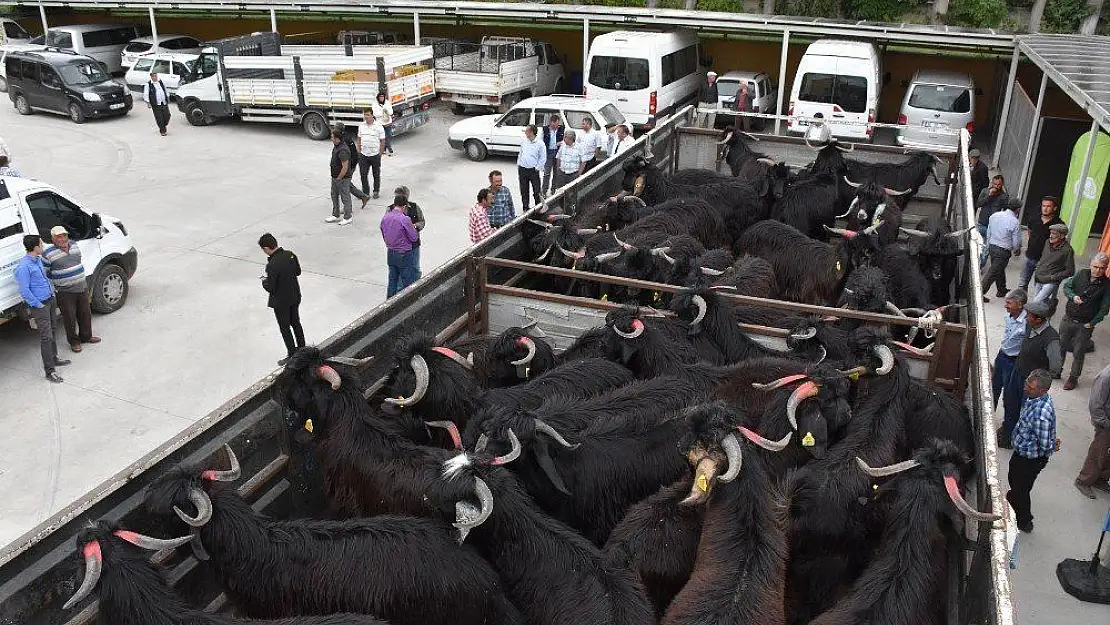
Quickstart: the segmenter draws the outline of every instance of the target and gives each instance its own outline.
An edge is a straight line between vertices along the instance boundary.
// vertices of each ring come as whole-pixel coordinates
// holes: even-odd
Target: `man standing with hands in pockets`
[[[519,187],[522,200],[522,212],[527,212],[529,208],[529,198],[530,192],[535,203],[540,204],[542,200],[541,189],[541,172],[545,167],[547,156],[547,151],[542,141],[537,139],[538,129],[533,125],[529,125],[525,131],[525,138],[521,144],[517,162]]]

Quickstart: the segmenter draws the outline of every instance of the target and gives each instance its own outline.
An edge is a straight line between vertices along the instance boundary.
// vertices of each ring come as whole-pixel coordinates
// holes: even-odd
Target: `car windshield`
[[[805,101],[832,104],[838,106],[845,112],[854,113],[862,113],[866,111],[867,105],[867,81],[864,77],[847,75],[836,75],[820,73],[806,73],[803,77],[798,99]]]
[[[10,39],[30,39],[30,35],[16,22],[4,22],[3,25],[5,36]]]
[[[920,109],[951,113],[970,113],[971,99],[971,92],[968,88],[926,84],[916,84],[913,89],[909,102],[909,106]]]
[[[109,80],[109,75],[103,71],[99,63],[86,61],[73,63],[62,65],[58,68],[66,84],[73,85],[84,85],[93,84]]]
[[[605,127],[612,125],[625,123],[626,120],[623,114],[612,104],[607,104],[598,111],[598,115],[601,119],[602,123]]]
[[[125,48],[126,52],[136,53],[140,53],[148,51],[153,47],[151,43],[145,42],[130,42]]]
[[[594,56],[591,62],[589,77],[589,84],[605,89],[621,91],[635,91],[648,88],[650,83],[648,59],[607,56]]]
[[[739,82],[735,81],[730,81],[718,80],[717,82],[718,96],[722,98],[729,99],[734,98],[739,88]]]

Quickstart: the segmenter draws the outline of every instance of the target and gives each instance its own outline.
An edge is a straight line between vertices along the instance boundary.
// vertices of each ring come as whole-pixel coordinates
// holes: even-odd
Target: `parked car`
[[[172,100],[178,87],[189,79],[194,64],[200,54],[160,54],[158,55],[140,56],[128,69],[124,76],[124,80],[130,90],[140,92],[144,89],[149,80],[149,76],[152,71],[158,74]]]
[[[874,138],[874,129],[866,124],[876,122],[882,86],[889,80],[889,75],[882,74],[880,54],[872,43],[845,40],[823,39],[810,44],[799,63],[790,95],[788,115],[808,117],[821,113],[834,136],[867,141]],[[805,120],[787,122],[787,132],[804,135],[810,123]]]
[[[8,18],[0,18],[0,45],[17,44],[27,44],[31,42],[31,35],[15,20]]]
[[[907,126],[899,130],[897,144],[927,147],[954,147],[958,142],[958,132],[962,127],[974,133],[975,105],[975,96],[980,93],[970,76],[962,73],[924,70],[916,72],[908,84],[897,123]]]
[[[7,55],[4,62],[6,78],[9,86],[9,97],[20,114],[29,115],[38,110],[68,115],[74,123],[84,123],[87,118],[126,115],[132,107],[133,98],[123,85],[113,80],[95,59],[69,51],[47,49],[39,51],[18,51]]]
[[[449,130],[448,142],[452,148],[464,150],[469,159],[482,162],[488,154],[513,155],[517,154],[527,126],[534,123],[539,129],[546,125],[551,115],[558,114],[567,128],[580,129],[583,118],[590,117],[596,129],[627,123],[624,114],[613,104],[605,100],[574,95],[552,95],[529,98],[521,101],[503,115],[483,115],[470,118],[454,123]]]
[[[338,32],[336,36],[336,43],[343,45],[349,42],[352,45],[407,45],[409,39],[406,35],[393,31],[375,31],[353,30],[344,30]]]
[[[160,56],[168,54],[186,54],[199,55],[202,45],[202,41],[194,37],[179,35],[158,35],[157,46],[153,37],[138,37],[128,42],[121,53],[121,67],[130,68],[141,55],[153,54]]]
[[[777,86],[773,78],[769,74],[762,72],[736,71],[730,71],[717,78],[718,96],[719,107],[731,109],[741,84],[747,84],[749,95],[752,99],[752,113],[768,113],[775,112],[778,94]],[[734,121],[732,117],[724,115],[717,117],[717,125],[731,125]],[[757,119],[752,122],[754,127],[762,127],[764,120]]]
[[[132,25],[84,24],[67,26],[49,27],[45,35],[45,45],[51,47],[72,50],[79,54],[90,56],[100,62],[105,72],[118,73],[124,69],[121,63],[121,53],[128,43],[140,35],[137,27]]]
[[[88,278],[93,310],[107,314],[119,309],[126,301],[129,283],[137,269],[138,255],[127,229],[119,219],[87,210],[60,190],[44,182],[30,178],[0,177],[5,192],[0,192],[0,323],[13,319],[24,307],[14,275],[15,265],[26,254],[21,240],[25,234],[39,234],[46,243],[50,241],[49,231],[52,227],[60,225],[66,228],[72,240],[78,243]]]

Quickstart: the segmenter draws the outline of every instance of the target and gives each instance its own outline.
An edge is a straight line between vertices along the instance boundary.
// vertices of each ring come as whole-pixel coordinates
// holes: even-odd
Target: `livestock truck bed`
[[[316,464],[310,448],[300,441],[272,397],[276,373],[260,380],[181,433],[0,551],[0,623],[76,625],[95,621],[96,602],[79,613],[67,613],[60,607],[78,585],[73,539],[88,520],[113,519],[133,529],[162,534],[140,508],[145,486],[176,464],[214,462],[220,447],[229,443],[242,463],[243,479],[238,491],[259,511],[278,518],[304,517],[323,509]],[[370,311],[319,345],[325,354],[353,357],[377,356],[361,373],[369,395],[389,371],[393,343],[410,333],[435,329],[438,342],[534,322],[560,350],[587,328],[599,325],[613,302],[559,295],[542,289],[545,274],[674,292],[675,287],[532,264],[531,251],[515,226],[509,226],[433,271],[412,287]],[[941,325],[934,357],[909,357],[911,374],[966,398],[979,440],[977,495],[979,509],[1004,511],[992,441],[985,336],[975,330],[983,325],[978,267],[963,260],[958,290],[968,306],[962,322]],[[1011,624],[1005,529],[999,524],[968,526],[966,539],[949,544],[948,625],[972,623]],[[638,141],[623,157],[642,155],[646,148],[664,168],[693,166],[702,150],[712,150],[713,137],[687,127],[693,111],[688,108]],[[206,568],[184,548],[163,557],[173,585],[191,604],[221,611],[227,603]],[[622,175],[621,160],[612,158],[552,196],[548,204],[565,208],[599,200],[617,191]],[[955,228],[970,222],[966,135],[951,185],[945,185],[940,212],[949,215]],[[902,318],[728,295],[746,304],[796,312],[827,314],[901,324],[912,323]],[[745,325],[744,330],[766,345],[782,347],[785,331]],[[794,150],[795,142],[766,140],[759,148],[765,152]],[[967,253],[977,258],[976,243]]]

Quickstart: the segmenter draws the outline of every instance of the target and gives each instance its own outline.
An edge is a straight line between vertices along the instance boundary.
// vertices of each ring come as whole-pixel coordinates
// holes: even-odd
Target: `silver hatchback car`
[[[978,92],[970,76],[961,73],[923,70],[917,72],[909,83],[901,107],[897,123],[906,126],[899,131],[897,139],[898,145],[954,148],[958,140],[958,132],[962,127],[974,133],[975,97]]]

